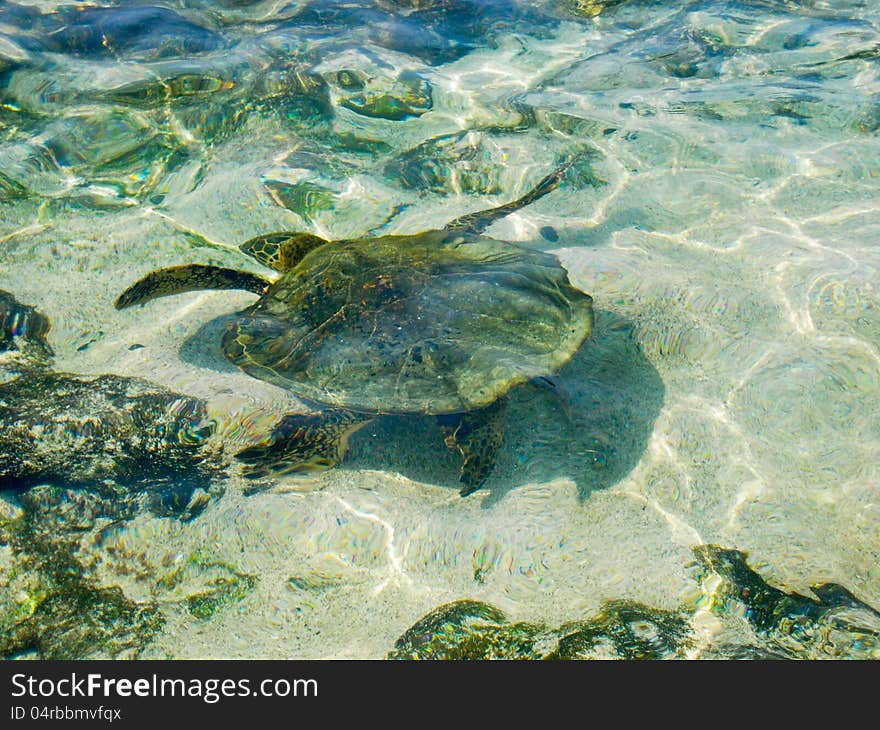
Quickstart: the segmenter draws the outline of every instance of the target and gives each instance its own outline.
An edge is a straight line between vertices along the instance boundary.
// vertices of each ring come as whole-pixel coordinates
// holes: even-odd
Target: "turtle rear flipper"
[[[292,269],[309,252],[315,248],[327,244],[327,240],[307,232],[278,232],[255,237],[238,246],[240,250],[258,261],[263,265],[281,272]]]
[[[201,290],[213,290],[240,289],[262,295],[271,284],[269,280],[253,273],[209,265],[191,264],[166,268],[150,273],[125,290],[116,300],[115,309],[122,309],[138,304],[142,304],[159,297]]]
[[[464,458],[459,480],[465,485],[459,490],[462,497],[467,496],[478,489],[487,479],[494,467],[497,454],[501,446],[503,438],[507,398],[501,397],[486,407],[459,414],[455,414],[438,417],[447,448],[458,450]]]
[[[285,416],[264,440],[235,454],[235,458],[245,464],[243,475],[254,478],[297,472],[304,472],[328,469],[336,465],[344,457],[350,436],[372,420],[373,416],[332,408],[313,414],[297,414]]]
[[[559,186],[566,171],[577,161],[583,158],[588,152],[581,152],[568,160],[546,176],[524,195],[515,200],[494,208],[465,215],[450,222],[443,229],[447,231],[478,235],[483,232],[496,221],[536,201],[554,190]]]

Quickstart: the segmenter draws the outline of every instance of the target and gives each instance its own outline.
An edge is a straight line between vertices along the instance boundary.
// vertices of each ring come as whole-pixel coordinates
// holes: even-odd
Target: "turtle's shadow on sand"
[[[626,477],[638,463],[644,453],[664,401],[665,388],[658,372],[647,360],[631,336],[632,323],[611,312],[597,310],[594,334],[560,372],[561,392],[528,384],[511,391],[504,440],[495,469],[483,487],[490,492],[481,505],[487,508],[503,498],[507,492],[527,484],[567,478],[575,482],[581,499],[586,499],[592,491],[608,488]],[[459,488],[460,455],[447,451],[434,418],[413,416],[380,418],[353,436],[343,468],[381,469],[402,474],[416,481]]]
[[[594,334],[559,374],[562,386],[556,390],[527,384],[511,392],[504,440],[495,469],[484,486],[491,493],[482,501],[485,508],[502,499],[507,492],[529,483],[543,483],[564,477],[575,482],[582,500],[594,491],[607,488],[626,477],[642,458],[666,394],[662,380],[631,336],[632,324],[615,313],[597,310]],[[374,421],[351,437],[349,453],[339,469],[369,469],[400,473],[413,481],[459,488],[460,456],[446,448],[434,417],[408,416],[387,416]],[[236,372],[236,368],[225,360],[218,346],[225,328],[237,315],[231,311],[204,324],[181,346],[181,359],[192,364],[225,372]]]
[[[213,319],[201,325],[195,333],[184,341],[180,349],[180,359],[187,363],[202,368],[210,369],[218,372],[233,373],[240,372],[236,366],[231,363],[223,356],[221,348],[221,340],[228,326],[236,321],[239,315],[238,310],[234,310]]]

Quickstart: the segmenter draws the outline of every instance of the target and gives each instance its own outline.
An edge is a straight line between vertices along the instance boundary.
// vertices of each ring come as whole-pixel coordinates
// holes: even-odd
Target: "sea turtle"
[[[240,313],[222,337],[222,351],[229,360],[254,377],[280,385],[318,407],[314,413],[285,416],[266,439],[236,454],[250,477],[332,467],[343,457],[349,435],[382,414],[424,414],[436,416],[448,448],[458,450],[464,458],[460,476],[462,497],[476,490],[491,473],[503,434],[507,391],[530,379],[553,377],[590,335],[593,323],[592,298],[571,285],[567,273],[555,256],[480,235],[491,223],[555,190],[574,157],[540,181],[532,190],[513,202],[456,219],[441,229],[408,235],[387,235],[330,242],[309,233],[284,232],[258,236],[241,245],[240,250],[281,274],[273,283],[253,273],[199,264],[170,267],[149,274],[124,291],[115,303],[118,310],[165,295],[204,289],[244,289],[260,295],[258,301]]]

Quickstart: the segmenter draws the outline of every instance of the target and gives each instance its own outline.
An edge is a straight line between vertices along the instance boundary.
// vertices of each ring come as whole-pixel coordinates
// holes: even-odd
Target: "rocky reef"
[[[156,514],[191,517],[204,507],[211,495],[223,491],[217,478],[226,470],[221,447],[210,440],[216,425],[207,418],[204,402],[139,379],[112,375],[88,376],[53,371],[47,336],[50,326],[48,318],[5,292],[0,292],[0,488],[18,492],[43,483],[86,489],[97,497],[113,501],[116,512],[126,503],[145,502]]]
[[[388,659],[536,659],[557,660],[592,659],[746,658],[759,659],[880,658],[880,614],[840,585],[828,583],[812,587],[815,599],[773,587],[748,565],[746,553],[713,545],[702,545],[694,548],[697,581],[704,587],[711,586],[694,605],[684,605],[673,611],[658,609],[625,600],[606,601],[597,615],[553,628],[545,625],[510,621],[504,613],[492,605],[472,600],[461,600],[442,605],[419,620],[398,639]],[[751,641],[739,644],[713,644],[699,649],[694,622],[696,614],[707,609],[721,622],[744,617],[751,630]]]
[[[206,419],[204,403],[138,379],[111,375],[85,376],[53,371],[48,318],[5,292],[0,292],[0,567],[0,657],[33,656],[49,659],[136,656],[165,623],[161,604],[182,604],[195,618],[204,618],[249,592],[257,578],[211,560],[207,555],[194,556],[160,574],[140,576],[153,583],[148,600],[133,601],[118,586],[102,584],[92,570],[102,561],[101,547],[105,533],[145,512],[183,520],[193,519],[223,489],[218,478],[226,472],[222,448],[211,441],[215,425]],[[119,556],[123,562],[132,563],[131,556]]]

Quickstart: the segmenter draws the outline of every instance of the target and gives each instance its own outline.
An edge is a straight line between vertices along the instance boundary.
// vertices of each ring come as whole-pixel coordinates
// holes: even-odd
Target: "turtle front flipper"
[[[247,465],[242,469],[245,476],[253,478],[297,472],[306,472],[331,468],[341,461],[347,449],[349,436],[373,420],[373,416],[332,408],[312,414],[297,414],[285,416],[264,440],[237,453],[235,458]]]
[[[239,289],[262,295],[271,284],[269,280],[253,273],[209,265],[191,264],[166,268],[150,273],[125,290],[116,300],[115,309],[122,309],[138,304],[142,304],[160,297],[193,291]]]
[[[462,497],[466,496],[477,490],[486,480],[494,467],[497,453],[500,448],[503,438],[507,398],[501,397],[487,407],[463,413],[440,416],[438,418],[446,445],[450,450],[457,449],[464,458],[459,480],[464,484],[460,491]]]
[[[277,271],[282,272],[292,269],[308,253],[312,250],[329,242],[313,234],[302,232],[279,232],[257,236],[238,246],[240,250],[258,261],[262,264]]]

